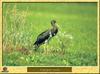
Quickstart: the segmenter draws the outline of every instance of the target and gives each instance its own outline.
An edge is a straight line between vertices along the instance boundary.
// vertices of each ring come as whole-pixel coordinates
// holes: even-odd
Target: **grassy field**
[[[96,3],[3,3],[3,66],[96,66],[97,64],[97,7]],[[51,39],[49,44],[48,47],[48,51],[47,53],[43,53],[45,52],[44,47],[44,45],[43,45],[39,48],[37,52],[34,52],[33,48],[33,44],[35,41],[38,35],[39,34],[49,28],[51,28],[50,20],[55,19],[59,25],[60,28],[58,33],[55,37]]]

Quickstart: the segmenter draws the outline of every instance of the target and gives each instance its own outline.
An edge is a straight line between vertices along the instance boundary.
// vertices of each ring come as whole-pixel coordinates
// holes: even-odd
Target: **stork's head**
[[[52,20],[51,23],[52,26],[55,26],[56,25],[56,21],[54,20]]]
[[[55,27],[59,28],[59,26],[54,19],[53,21],[52,19],[51,24],[54,28]]]

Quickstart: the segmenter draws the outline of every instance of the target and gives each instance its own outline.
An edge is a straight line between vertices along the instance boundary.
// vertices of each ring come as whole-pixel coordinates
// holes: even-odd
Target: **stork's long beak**
[[[59,26],[56,22],[56,24],[59,29]]]
[[[59,25],[59,24],[56,23],[57,26],[60,30],[61,28]]]

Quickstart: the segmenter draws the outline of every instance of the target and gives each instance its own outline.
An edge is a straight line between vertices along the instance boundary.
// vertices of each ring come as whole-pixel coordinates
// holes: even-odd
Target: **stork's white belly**
[[[50,37],[52,37],[52,34],[50,30],[49,35],[50,33]]]

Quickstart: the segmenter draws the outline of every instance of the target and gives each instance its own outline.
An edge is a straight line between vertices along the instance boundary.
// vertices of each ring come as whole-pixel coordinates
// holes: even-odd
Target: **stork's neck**
[[[54,28],[58,28],[56,24],[52,24],[53,29]]]

